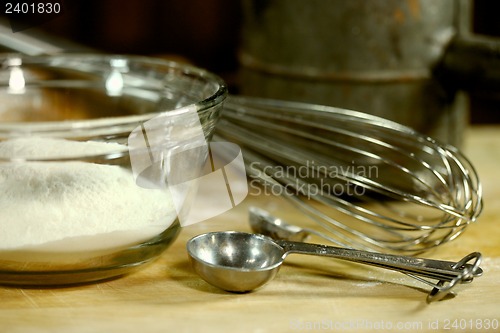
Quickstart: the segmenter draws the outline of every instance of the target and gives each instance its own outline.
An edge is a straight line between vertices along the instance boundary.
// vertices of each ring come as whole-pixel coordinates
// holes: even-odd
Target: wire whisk
[[[470,223],[476,220],[482,210],[482,188],[474,167],[456,148],[436,141],[400,124],[371,115],[332,107],[285,101],[232,96],[226,101],[214,139],[236,142],[242,149],[249,181],[259,183],[268,194],[281,194],[317,223],[319,232],[338,245],[372,251],[413,254],[420,253],[454,239],[461,234]]]

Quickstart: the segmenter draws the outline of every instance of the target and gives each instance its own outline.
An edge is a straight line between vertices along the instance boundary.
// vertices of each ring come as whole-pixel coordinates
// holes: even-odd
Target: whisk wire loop
[[[226,103],[214,137],[238,143],[242,149],[249,177],[265,186],[277,189],[298,208],[314,220],[320,229],[342,244],[361,249],[414,254],[422,252],[458,237],[470,223],[475,221],[482,209],[482,189],[476,171],[468,160],[455,148],[438,142],[402,125],[368,114],[331,107],[292,102],[233,96]]]

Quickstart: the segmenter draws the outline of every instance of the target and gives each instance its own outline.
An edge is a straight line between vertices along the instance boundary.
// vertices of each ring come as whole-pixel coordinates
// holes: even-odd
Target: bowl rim
[[[224,80],[217,75],[206,70],[190,64],[179,63],[175,61],[145,56],[110,54],[109,55],[93,53],[79,53],[48,55],[37,55],[33,56],[14,53],[9,53],[4,55],[0,56],[0,62],[3,68],[6,61],[18,58],[23,62],[34,63],[45,63],[49,64],[57,60],[81,60],[85,61],[96,60],[106,62],[110,62],[111,60],[124,59],[129,60],[135,63],[142,63],[155,66],[161,66],[179,71],[183,74],[198,77],[217,85],[217,90],[209,96],[199,101],[175,109],[148,113],[137,115],[128,115],[113,117],[102,117],[89,119],[73,120],[29,122],[0,122],[0,134],[16,133],[23,134],[42,134],[51,131],[69,131],[75,129],[83,130],[92,128],[120,126],[139,123],[161,114],[180,115],[195,110],[199,115],[214,106],[222,103],[226,98],[228,94],[228,88]]]

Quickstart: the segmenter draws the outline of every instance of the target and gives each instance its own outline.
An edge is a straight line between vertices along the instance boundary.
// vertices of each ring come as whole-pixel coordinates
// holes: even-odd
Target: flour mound
[[[175,219],[176,213],[168,190],[147,189],[137,186],[130,171],[116,165],[106,165],[76,161],[66,162],[13,162],[0,163],[0,249],[11,249],[48,243],[74,237],[98,235],[121,232],[137,231],[137,238],[152,237],[168,227]],[[76,156],[102,154],[127,149],[123,145],[95,142],[80,142],[57,139],[35,138],[25,138],[0,142],[0,158],[51,158],[63,156]]]

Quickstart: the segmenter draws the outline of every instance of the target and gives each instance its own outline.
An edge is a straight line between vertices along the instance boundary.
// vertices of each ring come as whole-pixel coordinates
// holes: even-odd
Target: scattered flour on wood
[[[0,162],[0,249],[18,249],[24,247],[30,247],[76,237],[109,234],[116,238],[124,231],[127,235],[127,242],[130,242],[130,232],[137,233],[137,238],[146,239],[154,236],[164,230],[174,221],[176,214],[169,192],[165,190],[145,189],[137,186],[130,172],[124,168],[116,165],[105,165],[78,161],[64,162]],[[0,158],[49,158],[54,157],[92,155],[127,149],[119,144],[95,142],[79,142],[60,139],[38,138],[22,138],[0,142]]]

